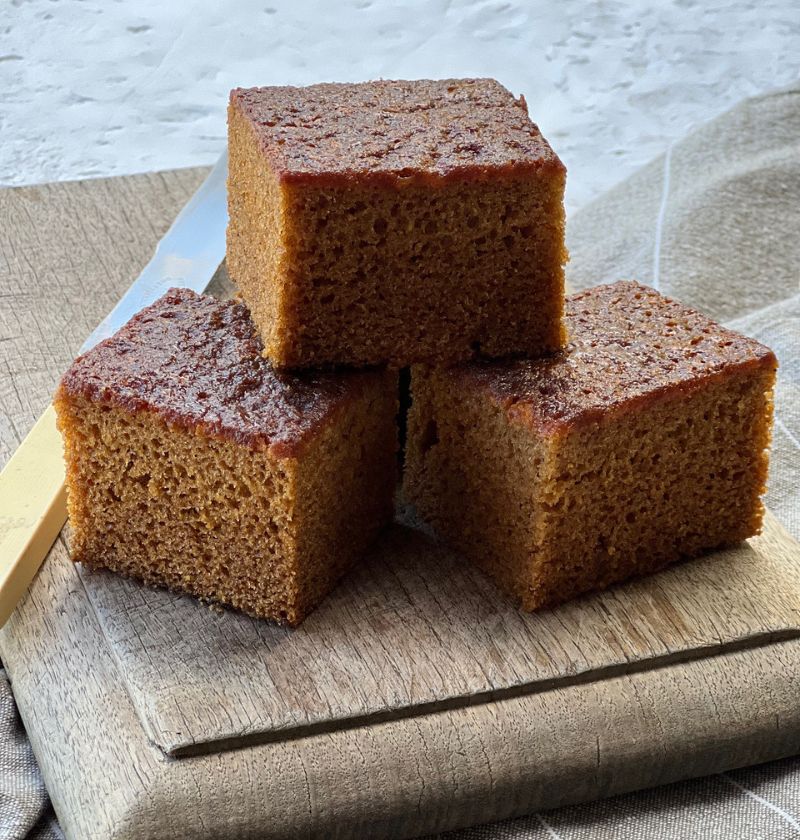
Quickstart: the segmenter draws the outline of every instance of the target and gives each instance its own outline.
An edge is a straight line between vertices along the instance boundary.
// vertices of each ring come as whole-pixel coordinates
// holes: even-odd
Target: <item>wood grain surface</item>
[[[394,525],[372,552],[298,629],[291,630],[229,611],[213,610],[191,598],[151,589],[109,573],[81,570],[82,580],[148,737],[173,756],[258,740],[273,739],[478,702],[675,662],[736,647],[800,635],[798,606],[800,547],[782,537],[771,517],[763,536],[746,544],[535,615],[521,612],[476,568],[407,523]]]
[[[295,635],[105,575],[84,575],[68,560],[64,538],[59,539],[25,599],[0,635],[0,651],[60,820],[68,837],[408,837],[735,767],[800,751],[800,706],[796,698],[800,640],[795,638],[800,607],[796,545],[771,518],[764,536],[732,555],[679,566],[655,578],[531,618],[513,611],[488,583],[417,531],[397,526],[376,555]],[[0,358],[3,362],[0,455],[4,461],[47,403],[58,377],[88,333],[127,287],[204,173],[184,172],[0,191],[0,295]],[[294,737],[178,759],[170,758],[152,737],[167,748],[283,727]],[[360,714],[377,697],[385,710],[418,704],[414,715],[387,720]],[[425,697],[442,701],[443,688],[481,703],[434,712]],[[323,698],[339,701],[337,731],[302,730],[310,721],[331,718]],[[191,635],[215,646],[197,668]],[[504,689],[538,681],[538,689],[515,697]],[[260,646],[256,676],[247,672],[255,638]],[[381,644],[363,648],[363,629],[377,636]],[[310,655],[320,674],[296,661]],[[145,684],[152,674],[162,675],[158,690]]]

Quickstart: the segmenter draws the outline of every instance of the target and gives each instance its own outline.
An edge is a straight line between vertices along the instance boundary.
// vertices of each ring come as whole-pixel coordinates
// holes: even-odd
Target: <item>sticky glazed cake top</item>
[[[453,377],[466,385],[482,387],[513,416],[545,432],[585,425],[627,410],[636,410],[665,397],[689,393],[715,377],[735,375],[745,369],[777,369],[776,355],[762,343],[725,328],[700,313],[639,283],[626,281],[596,287],[566,298],[565,315],[568,343],[564,351],[545,359],[464,364],[453,369]]]
[[[353,178],[378,180],[399,185],[454,178],[466,179],[511,174],[547,167],[562,174],[565,168],[530,117],[524,97],[516,98],[494,79],[452,79],[446,80],[378,81],[350,84],[329,83],[300,87],[262,87],[232,90],[230,103],[249,120],[273,171],[283,181],[343,182]]]
[[[361,393],[365,384],[381,374],[371,371],[277,373],[262,355],[263,345],[255,332],[246,307],[233,301],[222,301],[184,289],[173,289],[135,316],[114,335],[75,360],[58,386],[69,396],[79,396],[132,412],[152,411],[168,424],[228,439],[253,449],[269,448],[279,458],[297,455],[305,441],[325,424],[339,404]]]

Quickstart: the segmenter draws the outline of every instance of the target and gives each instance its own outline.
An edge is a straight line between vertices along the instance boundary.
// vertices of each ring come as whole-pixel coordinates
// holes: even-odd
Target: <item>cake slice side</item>
[[[281,358],[280,350],[286,343],[287,302],[286,296],[290,289],[281,279],[286,270],[286,235],[287,215],[285,205],[285,193],[278,174],[270,168],[252,123],[241,111],[232,98],[228,110],[228,215],[226,265],[230,277],[234,279],[248,305],[251,317],[258,328],[268,356],[274,359]]]
[[[297,532],[292,513],[296,484],[297,460],[273,456],[268,450],[253,451],[222,437],[209,436],[169,424],[152,412],[133,412],[71,393],[62,387],[54,398],[59,427],[64,437],[72,559],[94,568],[105,568],[145,582],[235,607],[253,615],[293,623],[298,615]]]
[[[565,251],[563,197],[565,178],[562,171],[526,170],[512,177],[398,188],[355,181],[345,187],[294,184],[284,187],[287,219],[284,234],[287,259],[281,271],[286,303],[280,336],[268,349],[277,366],[294,368],[333,364],[368,365],[386,363],[399,367],[414,363],[451,363],[479,356],[538,355],[559,349],[564,341],[562,322]]]
[[[545,537],[543,517],[538,502],[545,490],[543,482],[552,471],[555,452],[546,438],[534,438],[523,425],[509,423],[506,412],[480,392],[454,387],[450,372],[422,365],[412,367],[412,402],[408,417],[408,431],[403,489],[404,499],[414,505],[420,517],[433,526],[436,532],[495,578],[496,582],[519,602],[527,599],[532,575],[533,559]]]
[[[542,542],[534,557],[533,577],[523,606],[530,609],[556,604],[588,590],[602,589],[616,582],[653,572],[673,562],[737,543],[760,532],[764,508],[761,498],[766,488],[775,370],[772,364],[747,365],[713,377],[687,394],[676,388],[670,394],[642,409],[576,427],[557,437],[556,455],[537,502],[542,513]]]
[[[353,399],[339,406],[333,418],[309,445],[297,466],[293,520],[296,537],[297,579],[297,611],[302,616],[311,610],[353,564],[368,551],[382,527],[390,523],[394,515],[394,497],[397,481],[397,373],[388,370],[378,375]]]

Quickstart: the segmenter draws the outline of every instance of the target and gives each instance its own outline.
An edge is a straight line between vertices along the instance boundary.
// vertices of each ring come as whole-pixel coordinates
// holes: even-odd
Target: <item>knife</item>
[[[67,519],[65,477],[61,439],[56,427],[54,410],[51,404],[43,413],[0,474],[0,628],[4,625],[25,593]],[[172,286],[186,287],[198,292],[204,291],[225,256],[227,152],[220,158],[203,183],[183,209],[158,245],[152,258],[114,308],[92,333],[80,349],[82,354],[114,333],[136,313],[152,303]]]

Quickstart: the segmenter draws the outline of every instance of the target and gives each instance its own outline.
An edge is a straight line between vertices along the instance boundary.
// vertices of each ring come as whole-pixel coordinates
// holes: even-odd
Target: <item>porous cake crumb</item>
[[[415,362],[446,364],[479,356],[536,355],[562,347],[565,168],[528,115],[526,104],[492,79],[453,79],[437,81],[377,81],[368,83],[234,89],[229,106],[229,216],[227,266],[262,335],[268,357],[281,368],[388,363],[400,367]]]
[[[258,616],[297,625],[366,549],[383,524],[391,520],[396,472],[396,375],[383,371],[279,375],[263,357],[263,347],[244,306],[175,288],[131,320],[118,333],[76,360],[63,378],[54,400],[64,440],[73,559],[234,607]]]
[[[656,570],[676,560],[737,543],[759,532],[762,520],[776,360],[771,350],[644,286],[627,282],[597,287],[567,299],[566,320],[569,342],[564,352],[543,360],[464,364],[448,370],[417,366],[412,369],[412,405],[409,418],[404,494],[450,543],[486,570],[528,610],[555,604],[581,593]]]

